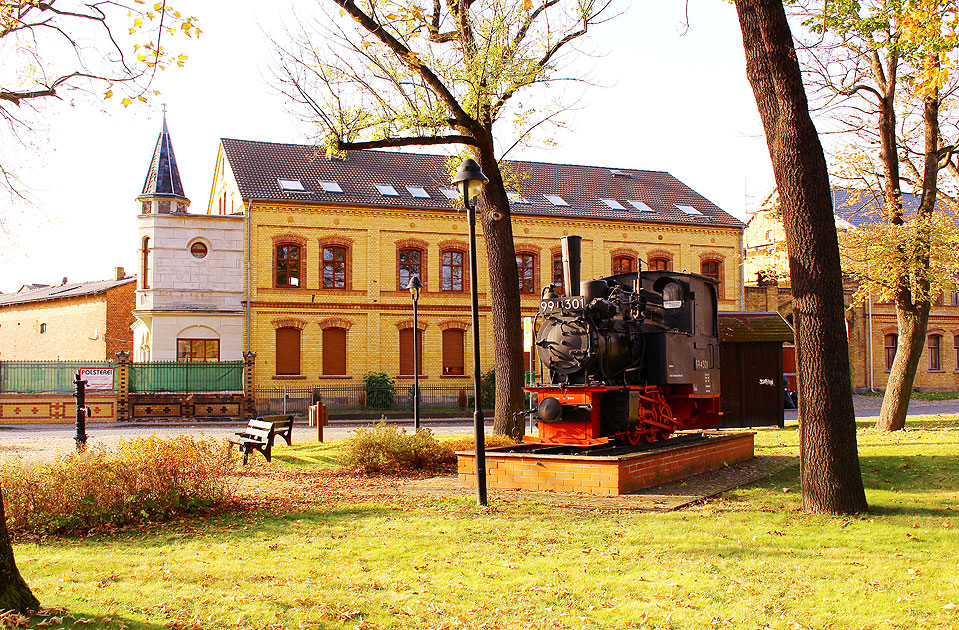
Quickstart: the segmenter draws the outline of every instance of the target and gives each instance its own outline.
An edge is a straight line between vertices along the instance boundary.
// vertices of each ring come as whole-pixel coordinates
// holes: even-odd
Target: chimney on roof
[[[124,267],[115,267],[114,280],[120,280],[126,277]]]
[[[68,279],[65,275],[62,279],[61,286],[67,284],[68,280]]]

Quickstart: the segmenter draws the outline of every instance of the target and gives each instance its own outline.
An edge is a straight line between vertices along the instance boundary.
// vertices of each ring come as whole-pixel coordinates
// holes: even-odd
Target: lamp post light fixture
[[[418,310],[417,306],[420,292],[424,287],[418,275],[412,275],[406,287],[410,291],[413,304],[413,341],[414,363],[414,383],[413,408],[414,430],[418,431],[420,427],[419,398],[419,383],[420,363],[418,317]]]
[[[478,312],[477,263],[476,244],[475,212],[471,204],[471,199],[476,197],[482,190],[484,184],[489,181],[477,163],[472,159],[465,159],[451,181],[462,194],[468,220],[470,257],[471,307],[471,319],[473,338],[474,420],[476,493],[478,504],[483,506],[487,504],[484,421],[482,406]]]

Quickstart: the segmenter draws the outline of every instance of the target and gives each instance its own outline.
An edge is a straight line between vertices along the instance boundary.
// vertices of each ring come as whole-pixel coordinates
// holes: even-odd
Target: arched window
[[[440,258],[440,290],[454,292],[463,291],[466,283],[466,277],[464,261],[467,255],[465,251],[458,249],[446,249],[441,251]]]
[[[142,264],[140,284],[142,289],[150,289],[149,276],[149,271],[150,237],[144,237],[142,247]]]
[[[941,360],[940,349],[942,336],[939,334],[928,335],[927,345],[929,357],[929,371],[941,371]]]
[[[701,275],[708,277],[717,281],[719,284],[717,288],[717,295],[719,299],[724,299],[723,266],[723,259],[716,257],[701,258]]]
[[[465,337],[464,330],[455,328],[448,328],[442,331],[442,356],[443,362],[442,375],[464,375],[464,343]]]
[[[414,348],[413,350],[414,329],[412,327],[399,329],[400,354],[399,375],[404,376],[414,376]],[[422,334],[422,330],[416,330],[416,341],[419,358],[419,365],[421,376],[423,371]]]
[[[672,260],[667,257],[661,256],[654,256],[649,258],[648,264],[650,270],[661,270],[672,271]]]
[[[535,271],[536,265],[536,255],[532,253],[521,252],[516,254],[516,260],[518,272],[519,289],[520,293],[535,293],[535,281],[536,275]]]
[[[898,334],[886,334],[884,337],[885,361],[885,367],[887,371],[891,369],[896,353],[898,341]]]
[[[624,273],[635,273],[635,257],[621,254],[612,256],[611,267],[613,275]]]
[[[398,290],[405,290],[411,277],[415,275],[419,277],[421,282],[425,284],[426,280],[425,273],[425,249],[418,248],[400,248],[397,252],[398,278]]]
[[[562,296],[564,293],[564,279],[561,253],[552,253],[552,282],[555,286],[554,290],[556,294]]]
[[[297,287],[304,286],[302,280],[302,251],[300,245],[292,243],[278,243],[275,248],[275,286],[280,287]]]
[[[347,375],[347,329],[340,327],[333,326],[322,329],[322,365],[323,375]]]
[[[276,375],[300,375],[300,357],[301,331],[298,327],[287,326],[276,328]]]
[[[348,289],[349,251],[347,247],[336,245],[328,245],[323,248],[322,253],[322,272],[323,276],[322,283],[323,288],[328,289]]]

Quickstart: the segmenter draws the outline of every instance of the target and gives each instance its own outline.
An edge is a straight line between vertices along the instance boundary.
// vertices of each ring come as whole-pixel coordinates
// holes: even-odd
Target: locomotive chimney
[[[561,236],[561,246],[565,294],[568,296],[577,296],[581,295],[580,288],[581,266],[581,236]]]

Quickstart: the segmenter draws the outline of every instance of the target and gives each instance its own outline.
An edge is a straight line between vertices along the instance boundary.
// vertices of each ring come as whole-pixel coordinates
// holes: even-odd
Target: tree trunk
[[[747,72],[765,130],[782,207],[788,249],[797,329],[798,364],[801,402],[800,421],[800,457],[803,509],[819,513],[855,513],[867,510],[858,457],[845,324],[840,259],[826,164],[819,138],[811,119],[793,42],[781,0],[735,0],[746,52]]]
[[[523,387],[524,383],[521,316],[518,277],[508,198],[494,152],[492,135],[481,139],[479,149],[475,152],[477,160],[489,180],[483,191],[484,210],[481,217],[489,270],[489,289],[488,298],[492,312],[492,339],[496,379],[494,433],[508,435],[518,439],[523,435],[523,422],[512,415],[523,408]]]
[[[13,610],[24,613],[28,610],[35,610],[39,609],[39,603],[21,576],[15,562],[12,546],[7,528],[3,505],[2,491],[0,491],[0,611]]]
[[[915,377],[920,359],[925,343],[928,318],[930,309],[928,302],[915,306],[908,304],[901,304],[897,299],[896,308],[899,336],[895,358],[891,367],[879,419],[875,427],[879,431],[896,431],[904,428]]]
[[[897,352],[890,371],[879,419],[875,428],[881,431],[896,431],[904,428],[914,382],[927,334],[927,327],[931,304],[929,272],[931,255],[930,236],[924,231],[915,241],[915,251],[907,252],[907,257],[914,259],[915,271],[911,268],[901,275],[895,301],[899,336],[897,344]],[[916,218],[925,218],[932,214],[937,198],[939,162],[939,96],[937,91],[924,100],[924,164],[921,199]],[[892,213],[886,219],[891,223],[903,223],[901,205],[898,214]]]

